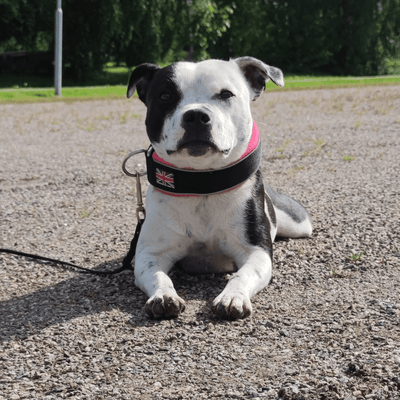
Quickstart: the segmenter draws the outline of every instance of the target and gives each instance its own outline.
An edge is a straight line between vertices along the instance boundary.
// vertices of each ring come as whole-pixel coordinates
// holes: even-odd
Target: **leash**
[[[134,173],[129,172],[126,168],[126,163],[128,159],[135,155],[147,151],[143,149],[129,153],[125,158],[122,165],[122,169],[126,175],[136,178],[136,192],[137,204],[136,211],[137,223],[134,235],[128,252],[124,258],[121,267],[111,271],[99,271],[87,268],[68,262],[47,257],[37,255],[14,250],[0,248],[0,252],[33,259],[50,262],[63,266],[72,267],[67,269],[72,270],[75,272],[98,275],[112,275],[128,270],[133,270],[132,265],[131,264],[135,255],[137,244],[142,226],[146,216],[146,212],[143,203],[141,184],[140,177],[146,174],[146,172],[141,172],[137,171]]]

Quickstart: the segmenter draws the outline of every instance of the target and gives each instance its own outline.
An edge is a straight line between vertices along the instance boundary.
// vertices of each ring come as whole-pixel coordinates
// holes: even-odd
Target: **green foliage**
[[[302,73],[319,72],[331,73],[339,75],[374,75],[388,73],[388,59],[400,55],[400,0],[390,0],[379,2],[375,0],[335,0],[328,2],[321,0],[242,0],[233,7],[234,12],[230,17],[230,27],[210,53],[219,56],[236,57],[248,54],[280,67],[285,71]],[[231,2],[228,0],[219,0],[223,5]]]
[[[112,33],[115,28],[115,23],[113,2],[106,0],[69,0],[63,2],[63,57],[66,67],[67,74],[81,81],[85,81],[93,75],[101,71],[103,66],[108,59],[108,54],[107,54]]]
[[[185,19],[189,22],[185,25],[184,38],[188,38],[187,45],[194,49],[193,59],[198,60],[210,57],[208,49],[220,39],[229,26],[229,20],[230,16],[233,12],[233,8],[228,4],[217,4],[217,2],[208,0],[194,0],[189,2],[184,1],[181,3],[188,3],[185,8],[186,14]]]
[[[232,11],[229,6],[217,7],[215,2],[207,0],[176,0],[172,2],[167,0],[150,0],[138,2],[127,0],[114,1],[114,6],[117,28],[114,33],[111,44],[111,53],[117,62],[124,62],[130,67],[146,62],[160,62],[164,60],[171,62],[182,59],[186,54],[185,49],[194,48],[194,58],[198,60],[208,57],[207,49],[210,43],[217,40],[226,29],[229,15]]]
[[[337,29],[336,34],[333,38],[335,45],[331,46],[335,55],[331,71],[338,74],[371,75],[377,75],[387,73],[388,66],[387,59],[398,55],[400,50],[400,0],[388,0],[379,2],[375,0],[364,0],[361,7],[359,0],[338,0],[339,11],[336,22]]]
[[[0,0],[0,54],[7,51],[29,50],[31,51],[44,50],[48,50],[53,43],[54,20],[55,2],[51,0]]]
[[[118,62],[125,62],[127,66],[131,67],[146,62],[156,62],[163,58],[168,51],[172,47],[173,37],[172,33],[173,27],[173,16],[175,12],[179,20],[179,10],[177,6],[177,2],[168,2],[165,0],[146,0],[142,1],[122,0],[113,1],[115,22],[115,28],[111,38],[109,51],[111,56]]]
[[[144,62],[171,62],[183,59],[188,51],[195,60],[211,57],[225,59],[247,55],[259,58],[288,72],[307,73],[325,73],[341,75],[375,75],[394,70],[387,60],[400,57],[400,0],[334,0],[327,2],[323,0],[98,0],[69,0],[63,2],[64,29],[63,42],[63,58],[66,75],[86,82],[101,72],[102,68],[107,61],[115,61],[131,67]],[[0,52],[22,50],[54,50],[54,15],[56,4],[55,0],[0,0]]]

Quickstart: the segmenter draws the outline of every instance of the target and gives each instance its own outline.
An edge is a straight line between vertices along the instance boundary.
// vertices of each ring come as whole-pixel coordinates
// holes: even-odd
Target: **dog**
[[[252,312],[251,298],[268,285],[272,274],[272,246],[276,236],[291,238],[308,237],[312,234],[312,224],[306,209],[294,199],[274,191],[264,183],[259,169],[260,153],[258,131],[251,114],[250,103],[260,96],[269,80],[279,86],[284,87],[284,78],[281,70],[252,57],[242,57],[227,61],[209,60],[198,62],[178,62],[163,68],[153,64],[141,64],[131,74],[127,90],[127,99],[137,91],[139,98],[147,107],[145,124],[151,147],[146,156],[150,184],[146,201],[147,215],[138,241],[135,259],[135,283],[149,298],[144,307],[145,313],[154,318],[176,317],[185,310],[185,301],[178,295],[168,274],[178,262],[190,274],[233,273],[225,288],[213,301],[213,312],[225,319],[247,318]],[[174,192],[181,176],[184,182],[178,192]],[[154,172],[150,180],[149,168]]]

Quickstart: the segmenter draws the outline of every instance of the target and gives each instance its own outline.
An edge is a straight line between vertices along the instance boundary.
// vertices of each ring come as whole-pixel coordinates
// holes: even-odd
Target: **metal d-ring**
[[[122,169],[125,174],[132,177],[137,177],[137,175],[142,176],[146,175],[146,171],[143,172],[135,171],[135,173],[133,173],[129,172],[126,168],[126,164],[129,159],[134,156],[140,153],[144,153],[148,150],[144,149],[139,149],[141,150],[136,150],[129,153],[124,159],[122,165]]]

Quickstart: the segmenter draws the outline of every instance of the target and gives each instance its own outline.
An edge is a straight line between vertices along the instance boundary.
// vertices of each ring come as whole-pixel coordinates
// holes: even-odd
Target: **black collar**
[[[251,152],[234,163],[222,169],[216,170],[201,171],[188,169],[181,169],[164,162],[158,157],[154,158],[155,152],[151,145],[146,153],[147,175],[149,183],[158,190],[168,195],[177,196],[210,195],[227,191],[238,186],[249,178],[258,170],[261,160],[261,147],[259,138],[257,145]],[[258,137],[258,129],[254,122],[253,131],[257,130]]]

